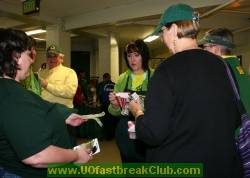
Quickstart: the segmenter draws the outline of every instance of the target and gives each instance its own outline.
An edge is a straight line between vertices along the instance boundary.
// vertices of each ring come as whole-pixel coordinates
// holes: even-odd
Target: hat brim
[[[201,46],[203,46],[205,44],[211,44],[220,45],[225,47],[229,49],[233,49],[235,46],[234,44],[229,41],[224,40],[220,37],[212,36],[214,37],[209,36],[211,37],[204,37],[200,40],[198,41],[198,45]]]
[[[47,55],[59,55],[61,53],[53,52],[47,52]]]
[[[162,26],[160,25],[159,24],[151,35],[152,36],[158,36],[161,31]]]

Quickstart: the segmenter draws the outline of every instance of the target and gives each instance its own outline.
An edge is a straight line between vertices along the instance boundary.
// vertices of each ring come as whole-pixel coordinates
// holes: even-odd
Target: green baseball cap
[[[61,51],[56,45],[53,44],[49,46],[46,51],[47,55],[49,54],[56,55],[62,54]]]
[[[219,36],[212,35],[211,36],[208,32],[202,39],[198,41],[198,45],[211,44],[220,45],[225,47],[229,49],[233,49],[235,46],[232,42]]]
[[[159,25],[157,26],[155,30],[152,34],[153,35],[158,35],[160,32],[162,27],[167,24],[169,23],[178,21],[183,20],[197,20],[195,19],[199,17],[198,16],[196,17],[193,9],[191,6],[184,4],[175,4],[166,9],[161,17]]]

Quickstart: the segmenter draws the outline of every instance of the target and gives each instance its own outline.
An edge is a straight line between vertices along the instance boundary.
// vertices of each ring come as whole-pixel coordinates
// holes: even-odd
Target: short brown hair
[[[169,23],[165,25],[168,29],[169,28],[173,25],[171,24],[176,24],[178,28],[178,30],[177,34],[178,38],[182,38],[184,37],[189,38],[196,39],[199,32],[199,23],[198,21],[184,20],[180,20],[182,21],[178,21],[171,23]]]

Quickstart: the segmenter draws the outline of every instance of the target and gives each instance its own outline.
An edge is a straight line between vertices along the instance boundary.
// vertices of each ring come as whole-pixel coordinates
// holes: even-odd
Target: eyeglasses
[[[164,26],[166,28],[161,27],[163,28],[160,29],[159,36],[162,36],[165,29],[166,31],[168,28]]]

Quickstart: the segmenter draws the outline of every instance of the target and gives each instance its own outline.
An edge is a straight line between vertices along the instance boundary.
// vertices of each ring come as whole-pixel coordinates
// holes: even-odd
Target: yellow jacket
[[[46,80],[48,84],[46,88],[42,88],[41,97],[46,100],[53,103],[59,103],[64,105],[70,108],[73,108],[73,99],[77,89],[78,83],[78,81],[76,73],[74,70],[64,66],[60,64],[60,65],[52,69],[46,69],[42,71],[39,72],[39,77]]]

